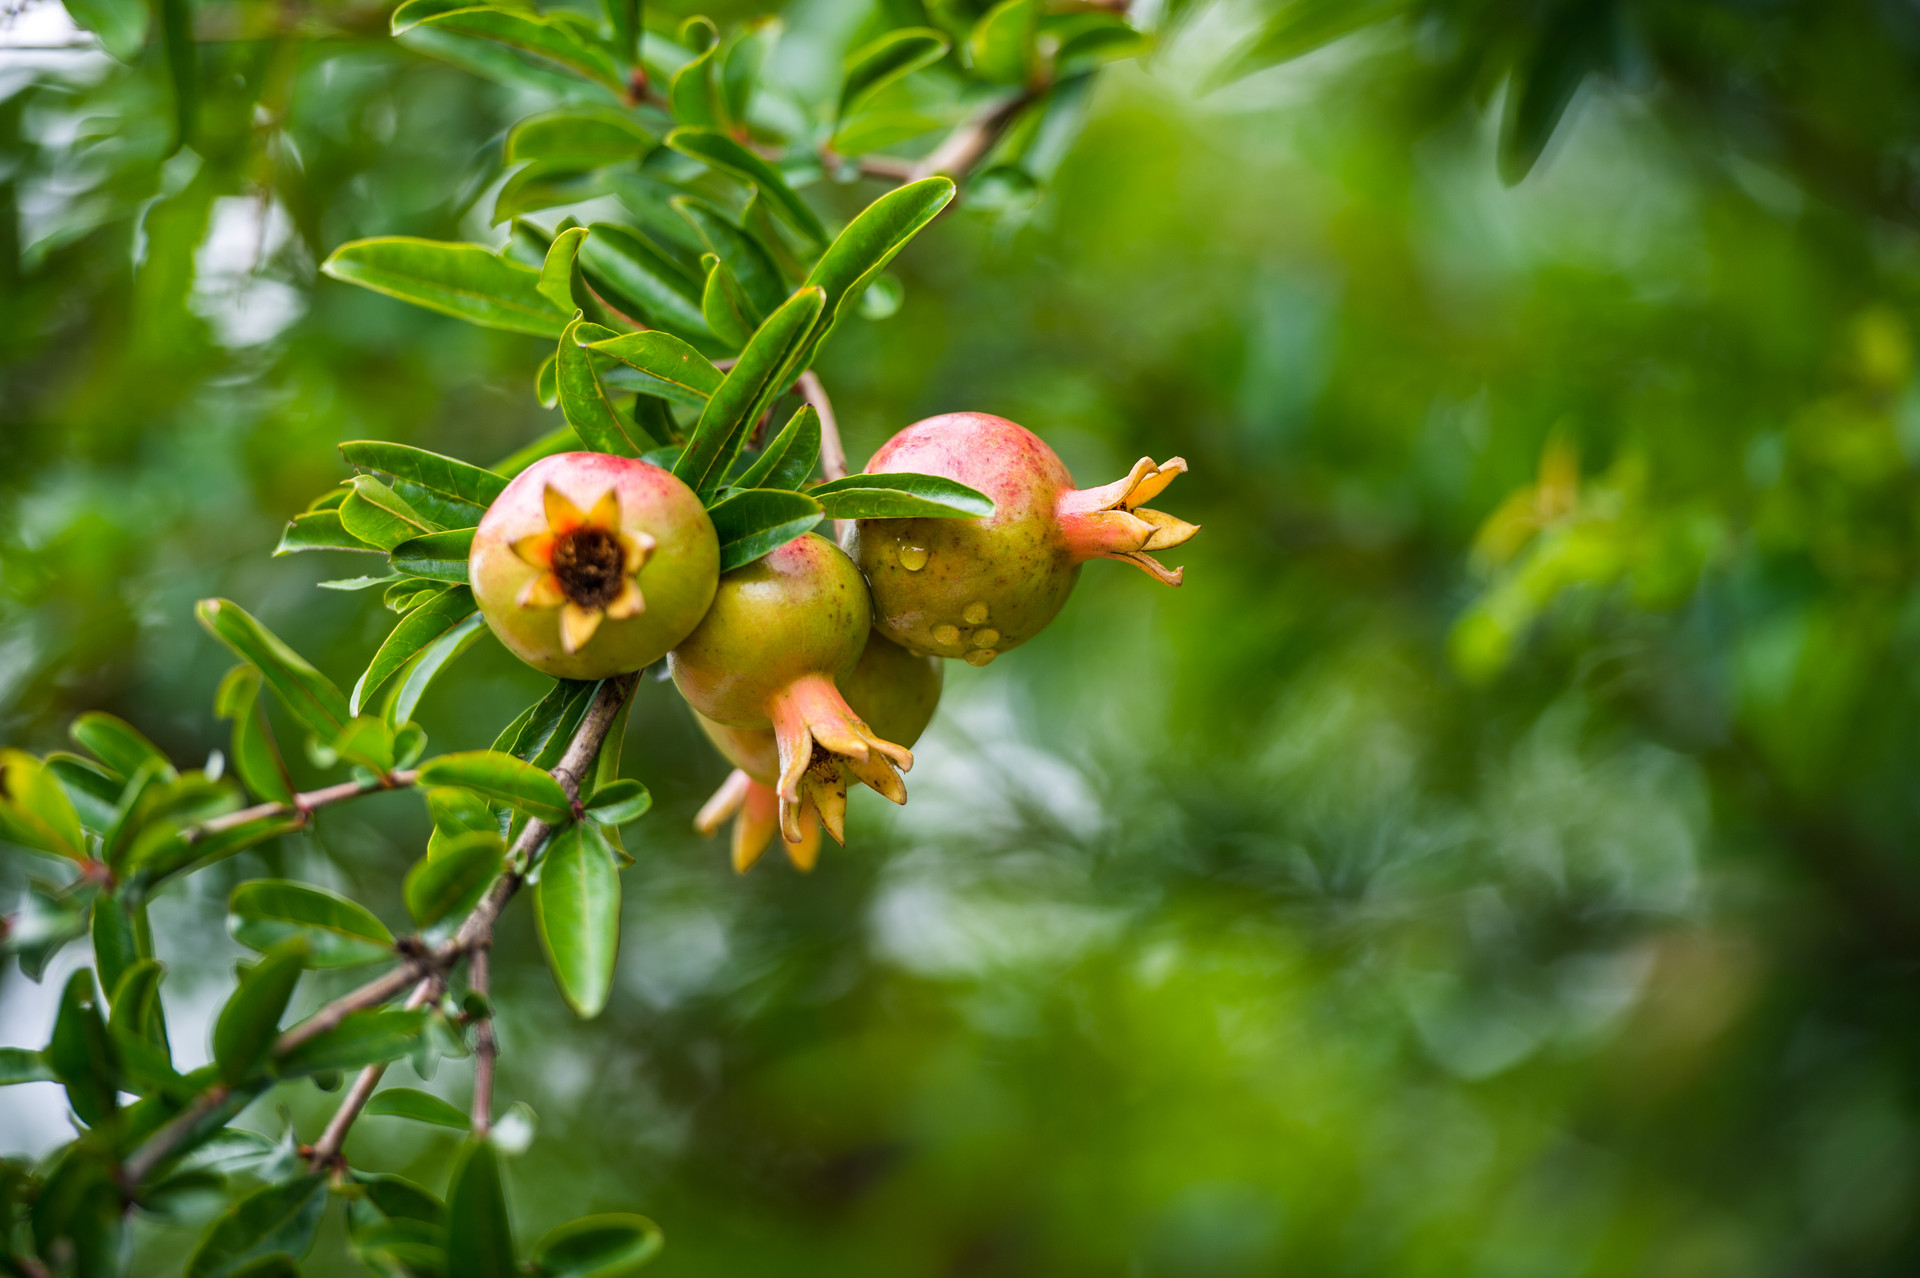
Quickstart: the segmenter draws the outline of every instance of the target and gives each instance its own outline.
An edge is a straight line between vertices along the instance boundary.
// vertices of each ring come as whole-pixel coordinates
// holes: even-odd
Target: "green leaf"
[[[642,34],[641,0],[605,0],[604,5],[614,37],[615,50],[627,63],[639,65]]]
[[[941,32],[926,27],[905,27],[888,32],[851,53],[846,59],[843,84],[836,112],[836,122],[847,119],[882,89],[909,74],[939,61],[951,48],[951,41]]]
[[[321,266],[324,274],[486,327],[556,339],[567,321],[539,291],[539,273],[474,244],[441,242],[409,237],[388,237],[356,241],[340,246]]]
[[[468,564],[474,533],[473,529],[458,529],[432,533],[410,539],[392,547],[388,557],[394,569],[407,575],[428,580],[465,584],[468,580]]]
[[[445,1223],[446,1205],[431,1192],[409,1180],[396,1175],[354,1173],[355,1180],[363,1186],[368,1201],[391,1220],[411,1220],[438,1227]],[[408,1089],[389,1089],[388,1093],[377,1093],[367,1112],[375,1112],[371,1106],[378,1104],[380,1095]],[[461,1126],[467,1126],[467,1118],[456,1110]]]
[[[552,208],[583,203],[608,193],[610,179],[604,170],[574,168],[559,161],[535,161],[510,174],[497,193],[491,217],[493,225],[521,218],[526,214]],[[571,310],[576,303],[570,302],[566,309]]]
[[[337,1025],[301,1043],[278,1060],[276,1068],[281,1077],[295,1077],[335,1070],[345,1071],[396,1060],[413,1050],[426,1025],[426,1009],[376,1008],[351,1012]]]
[[[817,216],[773,165],[724,133],[705,128],[679,128],[668,135],[664,144],[673,149],[749,183],[798,230],[815,244],[825,244],[829,237]]]
[[[726,123],[724,106],[716,76],[716,63],[719,53],[718,45],[710,45],[676,72],[671,80],[668,94],[671,113],[676,120],[692,125],[710,127],[724,127]],[[705,19],[690,19],[689,23],[700,21]]]
[[[1585,78],[1606,64],[1612,42],[1612,8],[1604,5],[1573,5],[1553,10],[1530,56],[1517,61],[1507,92],[1498,149],[1499,174],[1505,183],[1512,186],[1525,178],[1537,162]]]
[[[1276,10],[1257,34],[1237,44],[1235,53],[1205,78],[1201,86],[1203,92],[1214,90],[1257,71],[1297,58],[1361,29],[1385,21],[1410,8],[1410,0],[1294,0]]]
[[[506,481],[493,472],[450,457],[403,445],[383,441],[363,440],[342,443],[339,447],[344,459],[352,466],[383,473],[408,481],[483,512],[505,489]]]
[[[494,743],[493,748],[541,766],[550,766],[560,758],[570,737],[583,717],[599,685],[591,681],[558,680],[545,696],[515,719]]]
[[[465,1130],[470,1126],[469,1116],[442,1098],[418,1089],[393,1087],[375,1093],[362,1112],[369,1117],[394,1116],[439,1126]]]
[[[759,328],[708,403],[674,473],[706,500],[719,488],[752,423],[797,372],[797,362],[824,307],[827,295],[816,286],[799,290]]]
[[[204,627],[243,660],[257,667],[288,709],[304,725],[328,741],[334,739],[351,715],[347,701],[335,685],[239,606],[225,599],[213,598],[200,601],[195,612]]]
[[[0,1047],[0,1086],[43,1081],[58,1081],[58,1076],[42,1053],[19,1047]]]
[[[657,331],[643,331],[592,342],[586,349],[613,358],[642,375],[640,387],[647,394],[698,407],[703,406],[722,382],[724,374],[696,349],[670,334]]]
[[[144,0],[65,0],[65,6],[75,25],[96,35],[107,52],[122,62],[134,62],[144,45],[148,34],[150,10]]]
[[[77,861],[87,861],[87,842],[78,815],[56,776],[39,759],[21,750],[0,749],[0,838]]]
[[[382,685],[425,649],[463,624],[476,613],[477,607],[471,590],[464,586],[456,586],[435,594],[406,614],[382,644],[353,690],[349,704],[350,712],[356,715]]]
[[[580,244],[589,234],[587,228],[576,226],[558,233],[550,246],[540,273],[539,290],[556,308],[565,311],[576,309],[580,305],[575,299],[574,281],[577,271],[577,258]]]
[[[659,142],[657,137],[629,114],[608,108],[568,107],[528,116],[510,128],[505,145],[505,162],[510,165],[533,161],[582,169],[640,159]]]
[[[358,475],[352,481],[353,490],[342,504],[339,512],[342,523],[348,533],[369,545],[388,550],[414,537],[440,530],[437,524],[425,516],[387,485],[370,475]]]
[[[585,1020],[603,1011],[611,990],[619,937],[620,882],[613,854],[596,824],[578,823],[555,837],[544,856],[535,890],[535,910],[541,942],[558,988],[570,1008]]]
[[[774,439],[765,446],[752,465],[735,480],[734,487],[743,488],[798,489],[812,474],[817,463],[821,437],[819,415],[812,405],[802,405]]]
[[[642,443],[629,435],[629,425],[612,405],[593,366],[592,355],[576,340],[582,321],[576,317],[559,340],[556,375],[561,408],[570,427],[591,450],[628,457],[638,457],[643,450]]]
[[[172,1066],[163,1009],[159,996],[159,987],[165,968],[153,959],[141,959],[130,966],[114,987],[108,1030],[129,1089],[145,1094],[177,1084],[179,1076]]]
[[[427,791],[426,799],[430,815],[437,832],[455,834],[471,831],[491,831],[497,833],[497,824],[487,803],[471,791],[456,787],[439,787]]]
[[[263,679],[258,668],[247,663],[230,669],[216,693],[215,715],[233,723],[231,742],[232,763],[243,784],[258,798],[291,804],[294,792],[282,757],[257,698]]]
[[[967,46],[972,69],[982,78],[1005,84],[1026,84],[1032,78],[1037,60],[1035,44],[1041,6],[1038,0],[1001,0],[980,19],[969,36]]]
[[[113,1114],[117,1104],[116,1093],[119,1089],[119,1063],[101,1013],[93,971],[81,969],[73,973],[64,987],[45,1060],[65,1087],[75,1114],[89,1126],[96,1126]]]
[[[653,328],[669,330],[683,337],[696,340],[711,335],[700,312],[698,283],[642,233],[614,224],[596,222],[589,225],[592,234],[582,247],[581,260],[594,287],[624,312],[643,320]]]
[[[95,755],[110,769],[124,777],[130,777],[146,763],[157,763],[162,775],[170,780],[176,774],[171,763],[155,744],[125,721],[104,712],[87,712],[77,717],[69,728],[70,735],[75,742]]]
[[[749,331],[784,300],[788,289],[767,248],[711,205],[696,198],[683,196],[672,199],[671,204],[694,229],[708,249],[724,263],[744,293],[749,305],[743,312],[754,317]]]
[[[559,65],[611,90],[614,94],[624,94],[627,85],[612,57],[603,49],[579,37],[570,25],[526,11],[487,7],[472,7],[439,12],[421,12],[426,6],[403,4],[391,16],[395,36],[417,25],[493,41],[521,52]]]
[[[393,728],[381,718],[370,715],[359,715],[350,721],[331,745],[332,751],[342,759],[365,768],[377,775],[386,776],[395,768],[395,740]]]
[[[125,903],[114,894],[104,893],[95,898],[91,913],[90,932],[101,988],[107,990],[116,988],[126,971],[141,959],[133,920]]]
[[[274,551],[275,556],[317,550],[332,550],[378,553],[379,548],[363,542],[345,529],[338,508],[329,508],[297,514],[289,523]]]
[[[484,618],[476,611],[426,645],[406,668],[399,682],[387,711],[389,723],[400,724],[410,721],[421,698],[439,675],[455,660],[474,644],[486,630]]]
[[[721,101],[728,119],[737,122],[746,120],[752,95],[760,80],[766,58],[783,28],[783,22],[778,17],[762,16],[747,21],[736,28],[724,43],[718,58]]]
[[[749,341],[763,319],[724,262],[714,255],[708,254],[701,259],[707,275],[701,303],[703,316],[709,328],[728,346],[740,348]]]
[[[510,754],[488,750],[447,754],[427,761],[419,770],[419,782],[424,785],[465,787],[494,802],[507,804],[540,820],[555,824],[569,819],[572,807],[558,781],[545,771]]]
[[[165,56],[174,107],[175,132],[170,154],[195,143],[198,108],[198,51],[193,29],[192,9],[189,0],[156,0],[160,19],[161,44]]]
[[[110,826],[126,781],[92,760],[64,752],[54,752],[45,757],[43,766],[54,775],[75,811],[84,829],[101,833]]]
[[[231,894],[227,927],[236,940],[253,950],[267,950],[295,937],[304,941],[307,965],[316,968],[347,967],[393,958],[393,935],[371,912],[353,900],[321,888],[289,880],[260,879],[242,883]]]
[[[276,1251],[267,1253],[244,1263],[230,1272],[229,1278],[300,1278],[300,1269],[297,1259],[289,1253]]]
[[[647,1217],[633,1214],[604,1214],[580,1218],[552,1229],[535,1246],[529,1259],[535,1270],[546,1278],[621,1278],[641,1267],[660,1253],[665,1243],[659,1227]]]
[[[850,300],[857,300],[864,288],[883,271],[900,250],[952,200],[956,187],[947,177],[931,177],[902,186],[878,198],[857,216],[830,245],[808,276],[807,285],[823,290],[826,300],[826,320],[809,346],[818,346]]]
[[[558,405],[558,390],[556,378],[557,354],[547,356],[537,369],[535,386],[536,398],[542,407],[550,409]]]
[[[652,804],[652,797],[646,786],[637,780],[617,779],[600,786],[584,809],[586,816],[603,825],[616,827],[636,820],[647,812]]]
[[[244,1081],[265,1058],[277,1035],[279,1024],[307,959],[304,940],[296,936],[268,950],[257,965],[241,974],[238,987],[217,1016],[213,1037],[214,1060],[223,1081],[231,1087]]]
[[[995,503],[985,495],[957,481],[940,476],[903,472],[851,475],[810,488],[807,493],[819,501],[828,517],[838,519],[887,518],[977,518],[992,515]]]
[[[129,860],[129,870],[150,885],[183,870],[209,864],[267,840],[300,830],[305,822],[298,813],[268,815],[191,840],[176,838],[137,843]]]
[[[450,915],[471,908],[503,867],[506,848],[496,829],[470,830],[445,840],[409,871],[402,889],[407,909],[418,925],[425,928]]]
[[[746,565],[817,526],[824,514],[821,504],[809,495],[782,490],[753,489],[737,491],[709,509],[720,545],[720,569],[724,573]]]
[[[187,1265],[185,1278],[235,1278],[252,1262],[276,1252],[303,1257],[310,1248],[327,1203],[327,1174],[323,1172],[303,1175],[258,1189],[237,1201],[212,1223]]]
[[[487,1141],[471,1141],[460,1151],[451,1174],[447,1208],[447,1273],[462,1278],[518,1278],[510,1226],[495,1149]]]

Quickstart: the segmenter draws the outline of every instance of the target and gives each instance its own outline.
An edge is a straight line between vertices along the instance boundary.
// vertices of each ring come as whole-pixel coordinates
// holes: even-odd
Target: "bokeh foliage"
[[[1188,457],[1177,510],[1205,526],[1178,594],[1097,565],[1051,631],[985,673],[956,668],[902,814],[857,810],[852,846],[805,879],[772,865],[738,880],[685,823],[723,773],[664,686],[642,688],[626,751],[658,802],[628,842],[625,945],[609,1013],[582,1027],[555,1000],[524,917],[502,935],[503,1096],[531,1105],[541,1134],[506,1171],[523,1237],[588,1210],[644,1209],[672,1239],[654,1272],[1723,1274],[1911,1271],[1917,1251],[1912,959],[1920,946],[1913,789],[1917,416],[1910,131],[1916,20],[1892,5],[1340,5],[1379,20],[1305,58],[1202,93],[1247,48],[1294,54],[1345,30],[1302,25],[1335,7],[1295,0],[1265,46],[1249,40],[1269,14],[1190,7],[1150,60],[1107,72],[1044,188],[1011,177],[935,225],[899,262],[899,313],[840,332],[822,363],[856,462],[901,424],[954,407],[1000,412],[1036,428],[1092,483],[1145,453]],[[227,662],[190,619],[195,597],[240,598],[345,684],[392,620],[310,588],[359,567],[265,558],[286,518],[341,475],[337,441],[379,437],[488,460],[554,428],[529,392],[546,343],[466,328],[315,276],[335,245],[368,234],[484,238],[507,125],[543,102],[394,45],[373,9],[269,21],[269,6],[202,7],[227,38],[199,42],[194,146],[179,152],[162,45],[129,71],[73,54],[9,54],[0,446],[0,705],[7,744],[52,749],[77,711],[110,709],[186,760],[227,740],[203,711]],[[202,1032],[237,951],[219,938],[230,882],[270,872],[330,884],[399,922],[400,879],[427,833],[415,806],[382,798],[158,901],[177,1037]],[[457,695],[430,695],[419,716],[442,747],[483,746],[539,685],[503,655],[476,650]],[[796,5],[770,64],[802,100],[827,103],[862,32],[852,8]],[[357,1165],[437,1167],[453,1140],[371,1117],[348,1146]],[[39,1041],[65,967],[37,988],[6,972],[6,1042]],[[140,1269],[176,1270],[197,1230],[144,1221]],[[25,1111],[58,1103],[36,1083],[6,1094],[23,1150],[60,1137]],[[1525,83],[1551,84],[1551,130],[1522,128]],[[335,1221],[307,1272],[351,1268]],[[842,217],[880,188],[822,187]],[[329,1106],[291,1097],[304,1140]]]

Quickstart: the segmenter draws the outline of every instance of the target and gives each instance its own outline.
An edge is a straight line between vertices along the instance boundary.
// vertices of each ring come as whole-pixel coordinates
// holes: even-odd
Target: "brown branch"
[[[302,824],[319,808],[377,792],[412,787],[418,774],[410,770],[398,770],[370,782],[351,781],[295,795],[291,803],[267,802],[205,821],[183,832],[189,843],[259,819],[284,815],[297,815]]]
[[[492,1096],[498,1053],[498,1043],[490,1013],[476,1025],[474,1077],[471,1111],[471,1129],[476,1136],[484,1138],[491,1131]],[[474,948],[469,963],[468,977],[470,987],[485,998],[490,994],[490,945]]]
[[[819,418],[821,435],[820,466],[825,479],[829,481],[844,478],[848,473],[848,464],[832,404],[819,377],[814,371],[808,370],[798,379],[796,386],[807,403],[814,408]],[[853,528],[850,520],[834,520],[834,540],[843,545]]]
[[[153,1133],[120,1167],[120,1180],[124,1191],[130,1196],[145,1178],[195,1126],[227,1100],[232,1091],[221,1082],[200,1095],[185,1109]]]
[[[1036,95],[1029,90],[994,104],[957,128],[932,152],[909,170],[909,180],[918,180],[938,173],[958,179],[965,177],[1001,137],[1019,111],[1033,101]]]
[[[279,1036],[272,1050],[274,1057],[284,1056],[303,1043],[337,1026],[354,1012],[379,1006],[390,1001],[425,974],[431,975],[441,971],[459,956],[460,950],[444,947],[429,954],[414,953],[406,956],[401,965],[329,1003]]]
[[[387,1068],[386,1061],[364,1067],[313,1148],[309,1158],[309,1170],[319,1171],[336,1161],[341,1154],[347,1134],[369,1100]],[[406,1004],[407,1009],[415,1009],[430,1001],[443,982],[437,974],[419,982]]]

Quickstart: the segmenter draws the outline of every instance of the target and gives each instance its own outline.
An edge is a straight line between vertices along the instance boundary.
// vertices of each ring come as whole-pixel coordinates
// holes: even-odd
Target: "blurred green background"
[[[625,754],[660,802],[632,832],[618,989],[600,1020],[576,1024],[552,992],[524,908],[508,912],[499,958],[503,1102],[531,1105],[539,1137],[508,1169],[522,1234],[590,1210],[644,1210],[668,1233],[659,1275],[1887,1275],[1920,1272],[1918,715],[1920,399],[1913,353],[1920,247],[1905,168],[1840,165],[1911,134],[1915,19],[1890,5],[1689,5],[1818,19],[1821,40],[1713,46],[1762,80],[1788,63],[1817,127],[1807,138],[1721,128],[1720,101],[1656,70],[1589,83],[1527,180],[1500,182],[1497,95],[1443,95],[1445,24],[1384,26],[1209,94],[1200,81],[1246,31],[1246,13],[1206,9],[1150,61],[1103,74],[1081,135],[1032,207],[972,205],[935,223],[899,261],[900,313],[841,330],[820,365],[856,464],[898,427],[955,408],[1003,413],[1039,431],[1091,485],[1147,454],[1192,466],[1159,505],[1201,525],[1180,591],[1098,563],[1049,632],[983,671],[955,663],[901,811],[860,793],[848,843],[803,878],[775,858],[739,878],[689,820],[724,773],[668,684],[643,688]],[[486,463],[560,424],[531,394],[543,342],[477,330],[316,276],[315,263],[344,239],[386,233],[481,239],[504,126],[540,103],[393,45],[379,10],[335,6],[324,36],[271,6],[235,8],[233,38],[203,46],[203,140],[172,158],[164,82],[72,48],[57,5],[14,13],[0,75],[0,740],[46,750],[80,709],[119,713],[184,760],[224,743],[209,700],[228,659],[191,619],[196,597],[236,598],[345,685],[392,623],[375,598],[312,588],[364,570],[352,556],[268,557],[284,520],[344,474],[338,441],[386,437]],[[389,916],[428,827],[417,802],[399,794],[325,814],[313,832],[194,877],[154,903],[177,1045],[193,1064],[237,949],[221,926],[230,883],[269,870],[333,886]],[[486,643],[422,707],[437,749],[481,747],[544,683]],[[774,64],[799,91],[829,95],[860,5],[801,0]],[[51,1083],[0,1095],[0,1147],[37,1152],[66,1134]],[[369,1118],[347,1146],[355,1165],[401,1172],[452,1137]],[[69,953],[41,986],[0,974],[0,1042],[41,1043]],[[145,1225],[135,1270],[176,1273],[194,1231]],[[330,1103],[312,1091],[274,1094],[310,1141]],[[354,1272],[334,1221],[306,1272]],[[825,190],[842,217],[883,187]],[[463,1069],[424,1084],[464,1100]]]

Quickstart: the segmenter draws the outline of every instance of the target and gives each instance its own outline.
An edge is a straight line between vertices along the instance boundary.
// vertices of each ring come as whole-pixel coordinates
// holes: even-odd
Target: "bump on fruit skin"
[[[668,657],[674,681],[693,709],[724,728],[772,730],[777,754],[776,786],[781,832],[790,845],[802,842],[805,813],[810,807],[837,841],[844,841],[845,785],[848,772],[897,803],[906,801],[898,771],[912,768],[912,753],[877,734],[847,705],[835,682],[855,669],[871,629],[865,583],[850,559],[827,539],[810,534],[787,543],[750,565],[725,575],[705,618]]]
[[[657,661],[694,629],[709,607],[718,585],[719,550],[715,529],[695,493],[670,473],[642,460],[579,451],[544,458],[515,477],[488,510],[475,531],[468,576],[486,623],[503,644],[529,665],[556,677],[588,681],[637,670]]]
[[[994,514],[980,519],[873,519],[857,521],[850,549],[872,587],[876,626],[906,649],[983,664],[1038,634],[1062,609],[1087,558],[1112,558],[1133,564],[1165,584],[1179,586],[1182,570],[1161,567],[1150,552],[1179,545],[1198,531],[1197,527],[1143,506],[1187,467],[1180,457],[1159,465],[1143,457],[1120,482],[1077,491],[1065,465],[1037,435],[1006,419],[978,413],[954,413],[921,421],[899,432],[874,454],[865,473],[917,472],[947,476],[980,490],[995,502]]]
[[[764,854],[777,828],[778,747],[772,728],[747,728],[722,725],[694,711],[699,727],[735,769],[699,812],[694,828],[710,838],[730,816],[733,820],[731,858],[736,872],[745,872]],[[849,707],[885,739],[909,748],[916,743],[937,709],[943,676],[938,659],[912,655],[875,632],[870,635],[854,670],[838,682]],[[791,863],[803,872],[813,869],[821,843],[818,807],[803,804],[800,841],[782,843]],[[836,790],[844,795],[844,776]]]

